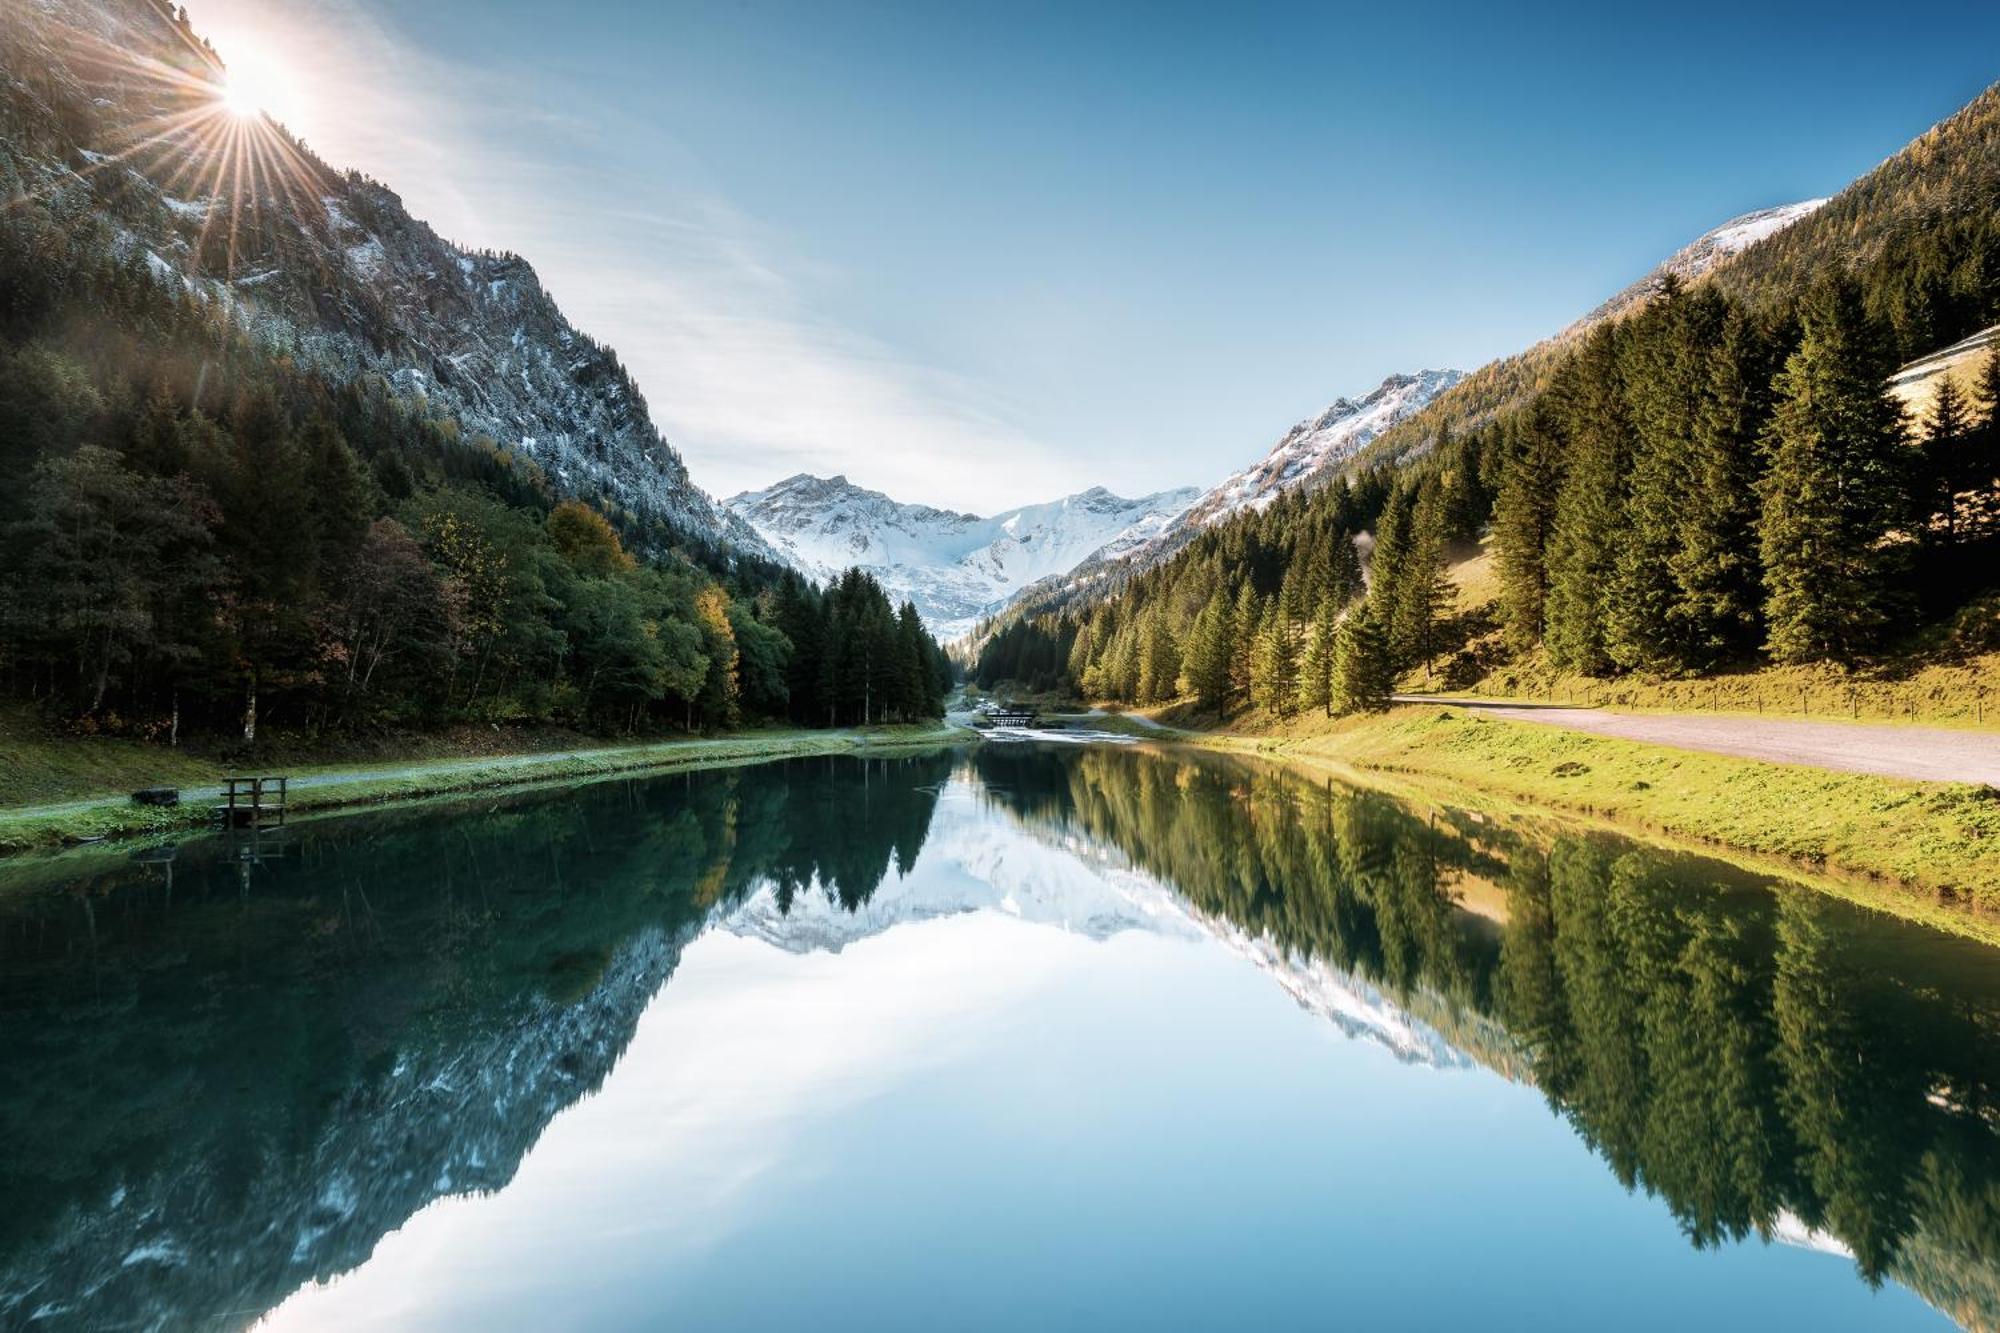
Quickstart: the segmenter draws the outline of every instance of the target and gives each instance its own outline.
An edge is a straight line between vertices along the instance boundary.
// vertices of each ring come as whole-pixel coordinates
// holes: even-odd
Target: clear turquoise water
[[[169,861],[94,861],[73,875],[18,866],[0,905],[0,1327],[801,1328],[1941,1328],[1991,1319],[2000,1177],[1992,1099],[2000,977],[1989,952],[1695,859],[1597,837],[1548,837],[1239,764],[1103,747],[990,746],[970,754],[778,764],[303,826],[256,865],[226,842],[189,843]]]

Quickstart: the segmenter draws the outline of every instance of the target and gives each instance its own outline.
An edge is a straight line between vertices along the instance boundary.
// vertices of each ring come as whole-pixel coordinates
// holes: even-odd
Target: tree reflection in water
[[[1081,839],[1173,886],[1200,915],[1371,982],[1474,1059],[1538,1087],[1623,1183],[1661,1197],[1697,1246],[1781,1233],[1837,1239],[1870,1281],[1892,1275],[1968,1325],[1994,1328],[2000,1304],[2000,1168],[1993,1082],[2000,1065],[2000,972],[1990,951],[1706,860],[1614,839],[1410,807],[1306,774],[1204,755],[1129,747],[987,746],[963,756],[809,759],[307,825],[282,854],[245,873],[224,843],[190,844],[171,862],[104,857],[93,871],[16,869],[0,904],[0,1325],[43,1312],[47,1327],[244,1325],[302,1284],[352,1269],[382,1237],[439,1194],[502,1188],[553,1116],[606,1079],[687,942],[752,890],[768,885],[781,905],[815,892],[851,910],[918,859],[944,782],[969,781],[997,814],[1046,839]]]
[[[1377,983],[1487,1064],[1531,1079],[1625,1184],[1663,1198],[1698,1247],[1791,1229],[1830,1232],[1871,1282],[1892,1274],[1968,1325],[1994,1327],[2000,1302],[2000,1150],[1994,1081],[2000,1073],[2000,968],[1990,950],[1706,859],[1594,834],[1543,834],[1452,811],[1420,816],[1390,798],[1291,770],[1185,754],[1104,748],[1069,754],[987,746],[971,761],[996,800],[1032,823],[1054,824],[1114,844],[1135,864],[1172,884],[1200,909]]]

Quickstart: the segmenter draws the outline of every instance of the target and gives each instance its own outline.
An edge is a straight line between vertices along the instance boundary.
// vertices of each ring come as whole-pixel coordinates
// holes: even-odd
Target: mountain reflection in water
[[[193,842],[173,856],[17,867],[0,901],[0,1325],[59,1328],[244,1327],[303,1287],[362,1267],[381,1240],[439,1197],[504,1190],[557,1113],[604,1085],[693,940],[712,930],[795,953],[834,952],[911,923],[996,912],[1100,941],[1132,932],[1221,944],[1271,975],[1309,1014],[1414,1066],[1485,1068],[1534,1085],[1624,1186],[1658,1197],[1696,1247],[1768,1237],[1848,1254],[1860,1280],[1894,1280],[1969,1327],[1994,1327],[2000,1255],[2000,1150],[1994,1119],[2000,974],[1989,951],[1703,860],[1596,835],[1554,836],[1451,812],[1428,813],[1292,771],[1140,747],[987,746],[964,754],[800,760],[306,825],[262,865],[245,866],[228,841]]]

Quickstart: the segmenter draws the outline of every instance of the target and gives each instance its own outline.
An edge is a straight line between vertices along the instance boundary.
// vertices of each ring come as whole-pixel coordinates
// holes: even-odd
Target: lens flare
[[[166,60],[132,53],[140,44],[119,42],[115,35],[65,25],[61,38],[73,46],[69,61],[150,114],[106,132],[84,174],[132,170],[150,179],[165,195],[198,212],[202,220],[193,244],[196,265],[230,282],[238,275],[240,237],[261,233],[267,209],[281,209],[297,219],[327,218],[324,199],[331,172],[283,127],[297,108],[296,84],[284,68],[248,45],[233,46],[227,61],[176,23],[184,48]],[[0,207],[19,207],[36,195],[26,194]]]
[[[267,116],[282,122],[294,120],[293,85],[281,68],[267,59],[255,48],[236,47],[231,50],[219,88],[219,101],[232,116],[254,119]]]

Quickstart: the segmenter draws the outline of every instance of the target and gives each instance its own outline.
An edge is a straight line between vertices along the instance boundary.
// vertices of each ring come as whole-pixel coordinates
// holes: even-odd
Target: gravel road
[[[1779,763],[1916,780],[1979,783],[2000,787],[2000,734],[1924,727],[1724,716],[1631,714],[1586,707],[1491,702],[1431,696],[1398,696],[1398,702],[1424,703],[1461,708],[1488,716],[1679,748]]]

